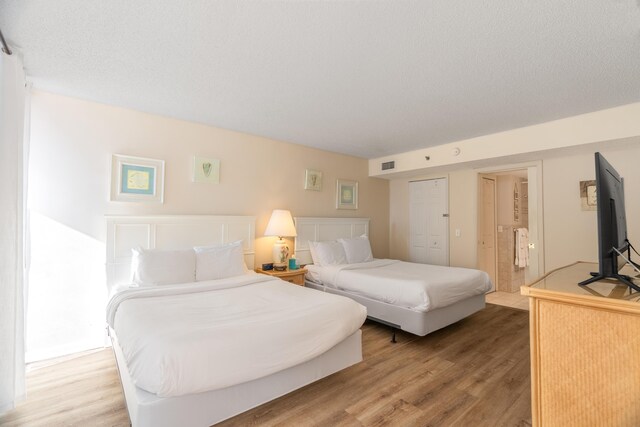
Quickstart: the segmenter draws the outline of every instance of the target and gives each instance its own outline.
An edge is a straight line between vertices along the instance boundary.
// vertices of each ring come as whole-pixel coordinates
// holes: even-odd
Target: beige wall
[[[625,179],[626,208],[629,237],[640,248],[640,137],[635,140],[617,144],[605,143],[586,149],[565,150],[542,159],[543,179],[544,253],[546,271],[578,260],[597,261],[597,220],[595,211],[582,211],[579,195],[579,181],[595,178],[593,153],[599,150]],[[477,258],[476,250],[477,218],[477,169],[462,169],[445,174],[449,177],[450,231],[450,262],[452,266],[475,267]],[[390,256],[402,259],[408,259],[408,181],[416,178],[392,179],[390,186]],[[461,229],[461,237],[455,237],[455,228]],[[495,170],[500,170],[501,164],[495,164]]]
[[[271,212],[275,208],[290,209],[294,216],[354,216],[371,218],[370,233],[374,256],[387,258],[389,245],[389,181],[368,177],[368,160],[323,151],[202,125],[79,100],[34,90],[32,97],[32,118],[30,180],[31,209],[99,241],[105,242],[104,214],[219,214],[256,216],[256,265],[270,260],[270,250],[274,238],[261,237]],[[135,204],[109,201],[110,161],[113,153],[166,160],[164,204]],[[220,185],[191,182],[192,156],[196,154],[221,160]],[[355,211],[335,210],[335,185],[338,178],[357,180],[359,184],[359,209]],[[323,171],[323,188],[321,192],[303,190],[305,168]]]

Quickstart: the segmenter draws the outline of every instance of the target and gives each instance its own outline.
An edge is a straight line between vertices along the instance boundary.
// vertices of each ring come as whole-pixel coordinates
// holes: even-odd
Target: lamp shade
[[[292,237],[297,236],[296,230],[294,224],[291,214],[289,210],[274,210],[269,221],[264,234],[265,236]]]

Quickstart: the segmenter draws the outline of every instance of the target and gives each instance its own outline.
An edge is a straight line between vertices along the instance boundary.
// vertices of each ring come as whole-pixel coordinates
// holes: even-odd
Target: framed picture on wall
[[[220,163],[219,159],[206,158],[198,156],[194,156],[193,167],[193,182],[203,182],[215,184],[219,184]]]
[[[358,209],[358,181],[339,180],[341,179],[337,180],[336,201],[336,209]]]
[[[581,209],[584,211],[595,211],[597,208],[597,203],[596,184],[595,180],[590,180],[586,181],[580,181],[580,187]]]
[[[306,169],[305,174],[305,183],[304,190],[322,191],[322,172],[308,169]]]
[[[114,154],[112,158],[111,195],[111,201],[142,202],[148,202],[163,203],[164,183],[164,161],[153,159]]]

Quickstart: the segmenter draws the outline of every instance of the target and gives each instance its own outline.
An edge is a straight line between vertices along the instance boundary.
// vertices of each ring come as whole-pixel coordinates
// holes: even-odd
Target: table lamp
[[[274,269],[282,271],[286,269],[289,256],[289,248],[283,238],[284,237],[294,237],[297,235],[293,220],[290,211],[286,210],[280,210],[276,209],[272,213],[264,234],[266,236],[276,236],[279,237],[273,247],[273,253]]]

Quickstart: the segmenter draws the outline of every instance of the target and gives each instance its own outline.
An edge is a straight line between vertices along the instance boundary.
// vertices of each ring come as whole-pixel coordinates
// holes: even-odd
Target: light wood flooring
[[[398,333],[398,343],[392,345],[388,328],[368,321],[363,328],[363,362],[222,423],[221,426],[294,426],[531,426],[528,318],[528,312],[489,304],[486,309],[453,325],[424,337],[418,337],[402,332]],[[0,419],[1,426],[128,426],[129,422],[111,349],[107,349],[30,372],[27,379],[28,400]]]

